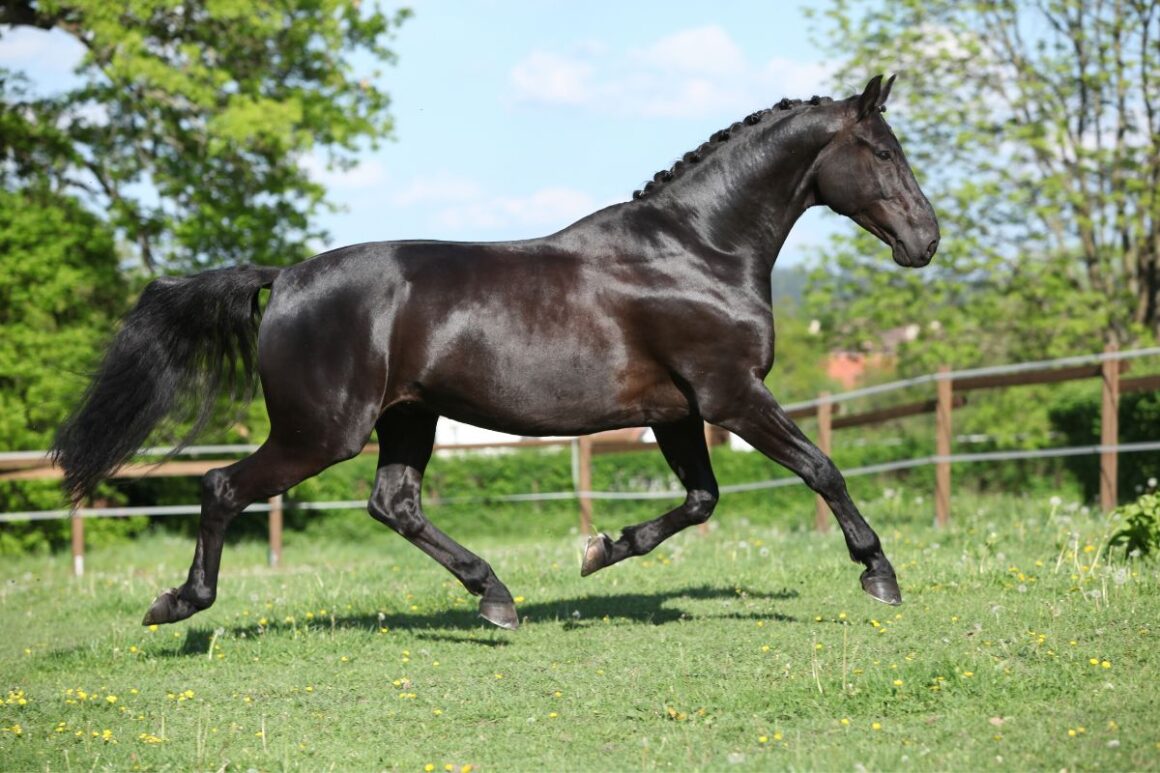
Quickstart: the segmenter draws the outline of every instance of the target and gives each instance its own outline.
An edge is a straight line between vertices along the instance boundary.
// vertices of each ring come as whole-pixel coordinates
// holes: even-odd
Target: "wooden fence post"
[[[592,500],[587,496],[587,492],[591,491],[591,475],[592,441],[590,436],[578,436],[576,449],[578,461],[577,476],[578,495],[580,518],[580,529],[582,534],[587,535],[593,534],[592,525]]]
[[[1117,453],[1113,447],[1118,444],[1118,417],[1120,360],[1110,358],[1103,361],[1102,370],[1101,442],[1100,463],[1100,508],[1106,514],[1116,507],[1118,498],[1117,485],[1118,463]],[[1105,352],[1110,354],[1116,352],[1119,348],[1114,344],[1108,344],[1105,348]]]
[[[84,575],[84,523],[79,508],[74,508],[70,514],[71,528],[71,540],[73,563],[73,573],[76,578]]]
[[[280,565],[283,547],[283,502],[282,495],[277,495],[269,499],[270,509],[269,514],[269,540],[268,563],[270,567],[276,568]]]
[[[831,455],[832,437],[832,404],[829,399],[830,395],[829,391],[822,391],[818,397],[817,413],[818,431],[818,447],[827,456]],[[822,495],[818,494],[815,497],[815,526],[817,531],[824,532],[829,530],[831,521],[829,509]]]
[[[950,366],[944,365],[939,368],[939,374],[945,376],[937,380],[936,433],[936,456],[941,457],[936,463],[935,505],[936,521],[939,526],[945,526],[949,523],[951,490],[951,464],[947,457],[951,456],[952,434],[953,381],[944,375],[950,373]]]

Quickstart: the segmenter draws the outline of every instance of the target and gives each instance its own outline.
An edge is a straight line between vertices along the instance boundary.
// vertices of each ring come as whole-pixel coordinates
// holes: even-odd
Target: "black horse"
[[[145,624],[178,622],[215,601],[224,531],[240,511],[360,452],[374,428],[381,452],[368,511],[448,569],[479,601],[482,618],[511,629],[519,624],[513,598],[488,564],[430,524],[420,508],[420,489],[440,415],[517,435],[574,435],[627,426],[651,425],[666,460],[688,491],[684,503],[656,519],[625,528],[616,541],[603,534],[588,541],[582,575],[650,551],[672,534],[709,518],[719,497],[702,430],[703,420],[728,429],[797,475],[823,496],[838,518],[852,559],[865,565],[861,585],[872,597],[895,605],[902,601],[895,575],[875,533],[852,503],[839,470],[791,422],[763,384],[774,358],[770,271],[790,228],[807,208],[821,204],[849,217],[890,246],[897,264],[917,268],[930,262],[940,238],[936,219],[881,112],[893,82],[875,76],[860,95],[842,99],[784,100],[720,131],[639,190],[631,201],[607,207],[544,239],[500,243],[378,242],[340,248],[287,268],[243,266],[153,281],[127,316],[79,408],[61,428],[53,450],[75,503],[130,457],[159,423],[193,404],[199,429],[210,414],[219,387],[252,385],[255,367],[261,381],[271,425],[270,436],[253,455],[203,476],[199,538],[187,581],[157,597],[144,619]],[[261,287],[272,291],[259,327],[257,297]]]

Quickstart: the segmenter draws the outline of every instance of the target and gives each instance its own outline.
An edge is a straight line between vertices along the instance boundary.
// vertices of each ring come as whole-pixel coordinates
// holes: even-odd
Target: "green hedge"
[[[1102,395],[1099,383],[1064,391],[1054,403],[1049,413],[1053,426],[1065,439],[1065,445],[1093,445],[1100,443]],[[1160,392],[1122,394],[1118,410],[1119,443],[1127,443],[1157,440],[1160,435]],[[1160,479],[1160,451],[1119,454],[1118,462],[1118,493],[1120,503],[1133,501],[1141,493],[1149,489],[1148,480]],[[1082,489],[1084,498],[1090,500],[1099,496],[1099,457],[1094,454],[1067,458],[1064,463]]]

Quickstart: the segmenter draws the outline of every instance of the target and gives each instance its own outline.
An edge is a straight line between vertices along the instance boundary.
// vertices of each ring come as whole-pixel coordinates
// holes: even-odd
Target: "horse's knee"
[[[707,522],[714,511],[719,499],[718,491],[712,490],[690,490],[687,495],[685,505],[685,511],[689,521],[693,524],[701,524]]]
[[[830,458],[823,455],[815,460],[811,460],[802,475],[804,482],[814,491],[824,496],[837,494],[845,487],[844,477]]]

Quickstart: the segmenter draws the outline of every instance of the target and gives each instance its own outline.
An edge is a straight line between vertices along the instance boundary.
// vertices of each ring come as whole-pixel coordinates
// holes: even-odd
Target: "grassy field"
[[[1157,564],[1127,563],[1103,550],[1110,524],[1070,508],[1026,501],[956,502],[955,526],[942,530],[901,523],[898,501],[881,500],[866,507],[898,569],[907,604],[891,609],[865,597],[839,537],[746,524],[723,513],[709,535],[682,534],[653,555],[580,579],[578,538],[470,541],[516,594],[524,624],[516,633],[491,628],[475,617],[475,602],[443,571],[392,533],[345,544],[290,535],[283,570],[266,569],[263,544],[228,546],[218,604],[187,622],[150,631],[137,623],[156,592],[182,579],[193,546],[188,540],[157,534],[127,547],[90,552],[85,579],[71,580],[65,555],[8,560],[0,570],[0,767],[6,770],[369,769],[440,770],[753,769],[1155,769],[1160,767],[1160,662],[1156,644],[1160,607]]]

